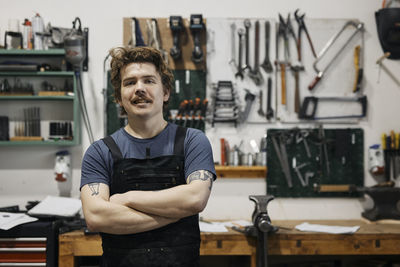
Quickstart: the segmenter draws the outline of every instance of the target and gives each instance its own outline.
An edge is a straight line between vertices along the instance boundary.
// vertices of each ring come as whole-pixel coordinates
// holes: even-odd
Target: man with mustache
[[[128,118],[128,124],[111,135],[93,143],[85,153],[82,165],[81,188],[81,197],[85,219],[89,229],[101,232],[103,252],[103,265],[110,267],[139,267],[155,266],[192,267],[199,266],[199,255],[200,235],[198,223],[198,213],[204,209],[210,195],[213,181],[216,177],[211,146],[206,136],[199,130],[177,126],[164,120],[163,115],[163,108],[167,105],[173,81],[173,76],[162,58],[160,52],[152,48],[142,47],[130,48],[120,47],[111,50],[111,81],[114,88],[116,102],[120,104]]]

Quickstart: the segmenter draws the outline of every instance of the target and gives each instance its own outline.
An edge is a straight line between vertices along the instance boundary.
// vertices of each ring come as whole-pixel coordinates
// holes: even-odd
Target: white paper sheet
[[[33,215],[45,215],[56,216],[71,217],[76,215],[80,211],[81,207],[81,202],[79,199],[64,197],[60,197],[48,196],[34,207],[28,211],[28,214]]]
[[[310,224],[306,222],[301,224],[300,224],[295,227],[297,230],[309,232],[322,232],[336,234],[349,234],[354,233],[361,227],[359,226],[346,227],[342,226],[333,226],[314,224]]]
[[[0,212],[0,229],[3,230],[8,230],[18,225],[30,222],[36,221],[39,219],[31,217],[23,213],[14,213]]]
[[[212,222],[208,223],[209,222],[204,222],[200,221],[199,224],[201,233],[202,232],[228,232],[228,231],[225,226],[219,223],[214,223]]]

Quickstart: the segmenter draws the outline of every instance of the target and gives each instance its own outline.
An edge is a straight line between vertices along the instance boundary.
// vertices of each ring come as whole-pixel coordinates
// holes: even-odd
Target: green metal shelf
[[[61,56],[65,55],[65,50],[63,49],[59,49],[39,50],[30,50],[16,49],[8,50],[4,49],[0,49],[0,55],[20,56],[24,55],[25,56]]]
[[[7,101],[10,100],[47,100],[45,101],[52,100],[56,101],[63,100],[61,101],[68,100],[74,100],[75,98],[75,96],[0,96],[0,101],[3,100]]]
[[[66,140],[55,141],[47,140],[45,141],[0,141],[0,146],[32,146],[37,145],[44,146],[42,145],[51,146],[74,146],[79,144],[79,140],[74,140],[70,141]]]
[[[66,76],[74,76],[74,72],[72,71],[46,71],[42,72],[38,71],[38,72],[27,71],[23,72],[19,71],[8,71],[6,72],[0,72],[0,76],[42,76],[40,77],[47,76],[55,76],[59,77]]]

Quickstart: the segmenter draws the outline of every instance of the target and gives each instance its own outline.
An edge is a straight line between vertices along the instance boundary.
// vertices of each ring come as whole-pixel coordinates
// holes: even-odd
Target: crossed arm
[[[188,176],[186,184],[163,190],[157,191],[131,191],[121,194],[115,194],[110,197],[109,192],[109,187],[101,183],[88,184],[82,187],[81,192],[81,197],[85,219],[89,228],[94,231],[98,231],[116,234],[126,234],[142,232],[158,228],[177,221],[181,218],[196,214],[202,211],[206,206],[211,190],[213,178],[213,174],[205,170],[200,170],[194,172]]]

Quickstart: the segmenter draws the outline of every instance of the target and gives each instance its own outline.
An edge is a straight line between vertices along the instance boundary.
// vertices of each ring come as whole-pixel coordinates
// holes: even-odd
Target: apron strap
[[[180,126],[178,126],[176,132],[175,140],[174,145],[174,155],[180,155],[184,156],[184,143],[186,135],[187,129],[187,128]]]
[[[103,143],[104,142],[111,152],[114,163],[115,162],[118,160],[123,158],[122,154],[119,148],[114,140],[111,136],[108,136],[102,139]]]

